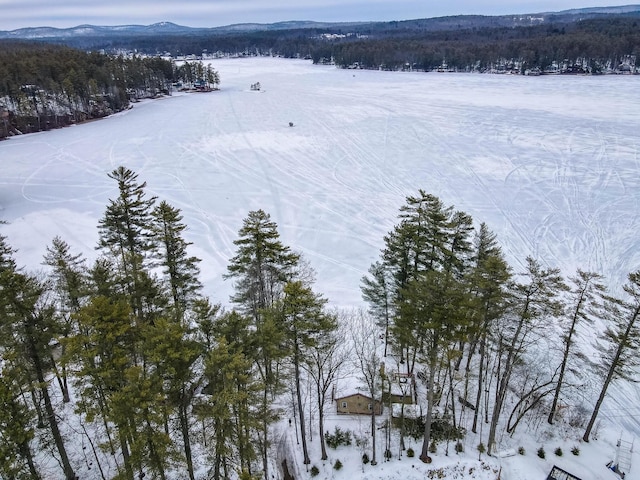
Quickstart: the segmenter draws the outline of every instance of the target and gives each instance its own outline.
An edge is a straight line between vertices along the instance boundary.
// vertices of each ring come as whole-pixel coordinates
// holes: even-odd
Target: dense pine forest
[[[426,71],[432,71],[444,68],[453,71],[495,72],[501,70],[516,73],[534,72],[602,73],[606,71],[623,69],[630,56],[637,57],[640,52],[640,32],[637,19],[609,19],[585,21],[564,26],[544,25],[512,28],[504,27],[476,29],[461,29],[456,31],[427,33],[407,32],[372,41],[357,40],[319,45],[311,52],[315,62],[328,58],[334,58],[337,65],[346,66],[357,64],[363,68],[381,68],[395,70],[408,68]],[[635,68],[635,58],[631,66]]]
[[[567,23],[535,24],[527,26],[476,26],[468,24],[467,17],[450,17],[448,23],[427,29],[418,21],[392,22],[363,26],[347,26],[340,28],[304,29],[277,31],[262,31],[231,35],[193,36],[175,36],[166,38],[160,44],[152,37],[109,42],[122,48],[132,45],[150,54],[166,51],[173,55],[200,54],[204,52],[221,52],[225,54],[260,55],[277,55],[289,58],[310,58],[316,63],[332,62],[343,68],[356,66],[369,69],[434,71],[443,68],[453,71],[491,72],[501,69],[523,74],[525,71],[583,73],[627,72],[636,65],[636,59],[640,57],[640,32],[638,16],[616,16]]]
[[[463,438],[467,430],[485,432],[477,451],[491,453],[501,432],[532,428],[541,419],[580,431],[585,443],[591,439],[602,400],[613,380],[630,378],[639,358],[640,272],[630,274],[621,298],[612,297],[599,273],[579,270],[570,278],[530,257],[519,272],[505,262],[497,237],[484,225],[422,190],[400,207],[395,227],[381,240],[381,255],[362,279],[361,290],[368,310],[340,311],[314,289],[313,265],[280,240],[277,224],[262,210],[249,211],[234,241],[235,253],[229,260],[226,277],[235,286],[229,308],[202,293],[199,259],[191,255],[180,210],[146,192],[147,186],[133,171],[120,166],[107,175],[117,184],[118,195],[109,201],[98,224],[98,258],[91,264],[62,238],[56,236],[43,254],[44,272],[27,272],[15,263],[13,247],[0,235],[0,477],[10,479],[96,478],[109,479],[168,478],[267,479],[282,465],[275,425],[294,416],[304,463],[311,465],[328,457],[326,451],[345,439],[339,432],[325,432],[323,412],[332,407],[331,388],[347,369],[355,370],[370,397],[391,403],[392,384],[402,378],[416,378],[423,417],[391,424],[382,440],[386,459],[392,459],[407,436],[422,440],[421,460],[428,462],[439,444]],[[589,377],[600,398],[594,406],[568,401]],[[602,331],[593,361],[583,354],[589,340],[576,341],[586,328]],[[372,427],[365,454],[375,466],[377,429]],[[309,453],[307,434],[313,430],[321,444],[321,459]],[[458,423],[457,412],[468,407],[473,416],[468,425]],[[312,403],[319,414],[313,419],[307,416]],[[371,426],[376,426],[376,409],[371,410]],[[399,371],[380,368],[385,361]]]
[[[321,24],[310,22],[293,22],[289,25],[266,25],[243,28],[191,29],[175,26],[163,33],[148,31],[143,33],[121,32],[116,35],[69,35],[41,39],[48,42],[61,43],[85,50],[100,50],[110,52],[135,51],[149,55],[168,54],[174,57],[190,55],[275,55],[290,58],[309,58],[316,62],[332,62],[341,67],[355,67],[371,69],[434,71],[444,67],[448,70],[483,72],[508,71],[514,73],[536,72],[571,73],[622,73],[635,72],[636,60],[640,54],[640,10],[617,14],[584,12],[491,17],[468,15],[404,21]]]
[[[172,61],[156,57],[144,57],[137,55],[110,55],[94,52],[85,52],[68,47],[29,42],[1,41],[0,49],[0,139],[13,135],[52,129],[88,120],[104,117],[130,107],[131,103],[143,98],[150,98],[171,93],[174,83],[181,82],[192,86],[198,79],[211,89],[216,88],[220,80],[216,72],[209,66],[205,67],[201,62],[187,63],[178,68]]]

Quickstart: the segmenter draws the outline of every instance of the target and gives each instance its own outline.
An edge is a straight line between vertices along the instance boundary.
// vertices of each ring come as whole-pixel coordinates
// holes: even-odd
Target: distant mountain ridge
[[[142,36],[147,35],[170,34],[217,33],[222,33],[268,30],[282,30],[312,28],[329,28],[333,26],[362,25],[374,22],[347,22],[343,23],[333,22],[291,21],[286,21],[268,24],[250,23],[238,24],[216,27],[192,27],[179,25],[171,22],[161,22],[150,25],[129,25],[109,26],[83,25],[67,28],[43,27],[30,27],[7,31],[0,31],[0,38],[25,39],[64,38],[77,37],[101,37],[131,35]]]
[[[160,22],[148,26],[140,25],[98,26],[86,24],[68,28],[42,27],[30,27],[18,29],[10,31],[0,31],[0,38],[32,39],[43,38],[63,38],[77,36],[98,36],[121,35],[124,33],[141,34],[148,33],[153,34],[174,32],[177,33],[187,33],[196,29],[189,27],[180,26],[170,22]]]
[[[589,14],[593,13],[600,14],[621,14],[635,12],[640,9],[640,5],[628,5],[624,6],[598,7],[591,7],[576,9],[570,9],[558,12],[558,14]]]
[[[266,31],[333,28],[358,27],[391,23],[409,24],[415,22],[427,30],[449,29],[453,21],[459,27],[461,22],[468,26],[525,26],[537,23],[560,21],[576,21],[606,15],[620,15],[640,13],[640,5],[624,5],[626,6],[592,7],[552,12],[491,16],[477,15],[466,15],[439,17],[391,22],[326,22],[304,21],[285,21],[267,24],[253,23],[246,23],[215,27],[192,27],[179,25],[171,22],[161,22],[150,25],[127,25],[109,26],[81,25],[69,28],[41,27],[30,27],[7,31],[0,31],[0,39],[20,39],[24,40],[45,39],[65,39],[87,37],[109,37],[202,34],[222,34],[258,31]]]

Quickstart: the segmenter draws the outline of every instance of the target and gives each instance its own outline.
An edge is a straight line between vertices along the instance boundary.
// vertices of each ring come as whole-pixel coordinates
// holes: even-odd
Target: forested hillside
[[[103,50],[109,52],[134,51],[150,55],[169,53],[173,56],[222,54],[227,55],[272,55],[311,58],[316,62],[332,62],[341,67],[396,70],[405,69],[428,71],[439,69],[486,72],[508,71],[514,73],[536,72],[561,73],[627,73],[636,71],[636,61],[640,53],[640,7],[631,6],[606,9],[584,9],[564,12],[521,15],[489,16],[468,15],[388,22],[337,23],[291,22],[269,25],[242,25],[204,29],[196,29],[169,24],[109,31],[94,28],[89,34],[51,29],[29,33],[41,37],[41,41],[68,45],[85,50]]]
[[[107,48],[135,48],[150,54],[166,52],[176,55],[212,53],[217,52],[230,55],[277,55],[292,58],[301,57],[312,58],[315,63],[332,62],[341,67],[398,70],[407,69],[433,71],[446,66],[448,70],[485,72],[496,71],[498,67],[519,73],[531,70],[577,73],[602,73],[635,71],[636,59],[640,57],[640,15],[613,15],[579,21],[532,22],[528,25],[505,25],[500,22],[493,26],[489,16],[480,22],[465,17],[450,17],[448,22],[434,24],[420,21],[393,22],[355,26],[256,31],[210,35],[199,35],[111,39],[107,42],[96,39],[96,43]]]
[[[443,67],[458,71],[495,71],[499,68],[511,70],[515,73],[523,73],[528,69],[536,69],[541,72],[548,71],[554,66],[566,65],[564,72],[602,73],[613,70],[621,72],[623,64],[630,61],[632,69],[640,52],[640,31],[638,18],[619,17],[589,20],[567,24],[485,28],[461,28],[454,30],[423,33],[411,30],[397,32],[387,31],[385,36],[378,35],[370,39],[335,42],[328,42],[313,49],[313,57],[316,62],[332,57],[338,65],[348,66],[356,63],[364,68],[377,68],[398,69],[409,68],[428,71],[435,70]],[[560,73],[562,69],[558,68],[553,72]]]
[[[202,296],[198,258],[190,255],[180,210],[147,193],[147,186],[134,171],[119,166],[108,175],[118,186],[118,196],[110,200],[98,225],[98,257],[91,265],[62,238],[56,237],[43,254],[44,273],[25,272],[15,261],[12,247],[0,236],[0,438],[0,478],[157,478],[270,479],[279,456],[275,427],[285,414],[294,418],[305,465],[326,459],[325,442],[332,449],[345,439],[334,433],[324,434],[323,413],[331,405],[331,386],[349,370],[356,370],[371,397],[390,403],[394,384],[402,378],[417,380],[416,399],[426,412],[421,419],[404,419],[387,429],[383,445],[386,459],[401,451],[404,436],[422,439],[421,459],[427,463],[439,444],[463,438],[466,426],[457,424],[456,409],[468,407],[475,413],[469,430],[488,429],[478,452],[493,451],[499,433],[531,428],[528,419],[541,419],[583,432],[583,441],[589,441],[600,403],[590,412],[580,404],[558,406],[558,399],[571,396],[587,372],[596,371],[603,398],[611,381],[628,377],[637,363],[640,273],[630,274],[623,299],[611,297],[599,273],[578,270],[573,278],[563,279],[558,270],[528,258],[522,271],[513,271],[503,258],[498,239],[487,227],[423,190],[400,206],[397,225],[384,237],[381,254],[361,283],[370,312],[337,311],[314,289],[312,265],[281,241],[277,226],[263,210],[249,211],[233,243],[236,250],[228,264],[227,277],[235,286],[231,309],[223,310],[216,299]],[[576,343],[577,332],[593,321],[607,326],[597,361],[590,363],[583,354],[584,342]],[[307,447],[307,432],[316,432],[322,445],[322,459],[312,455]],[[362,440],[367,459],[375,465],[377,428],[370,429],[371,442]],[[395,372],[380,368],[385,358],[400,369]],[[543,342],[553,353],[540,362]],[[371,426],[376,427],[376,409],[371,410]],[[321,413],[315,418],[306,416],[312,409]]]
[[[109,115],[128,108],[131,102],[171,92],[173,82],[181,80],[191,84],[199,78],[215,89],[220,80],[213,70],[200,64],[188,64],[179,69],[169,60],[153,57],[144,57],[132,55],[109,55],[96,52],[85,52],[67,47],[32,42],[0,41],[0,139],[10,135],[47,130]]]

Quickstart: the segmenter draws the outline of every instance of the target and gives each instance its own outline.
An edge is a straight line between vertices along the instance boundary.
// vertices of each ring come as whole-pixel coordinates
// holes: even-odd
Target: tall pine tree
[[[182,324],[187,309],[197,297],[202,286],[199,279],[198,257],[188,255],[187,248],[190,244],[183,237],[183,232],[187,227],[182,222],[183,218],[179,210],[171,206],[166,201],[162,201],[154,209],[152,213],[154,221],[152,228],[153,237],[157,245],[154,255],[157,264],[161,266],[170,292],[171,304],[174,319]]]
[[[44,404],[45,415],[44,419],[51,433],[65,479],[75,480],[75,473],[68,454],[56,411],[49,389],[49,373],[53,370],[52,357],[52,349],[60,335],[60,325],[55,315],[55,308],[47,299],[48,292],[45,284],[34,277],[19,272],[12,257],[13,251],[6,243],[6,239],[0,235],[0,331],[2,332],[0,346],[6,366],[21,372],[23,383],[21,387],[41,397]],[[10,384],[7,391],[11,392]]]
[[[238,234],[239,238],[233,242],[237,248],[237,254],[229,261],[227,278],[235,279],[235,293],[231,300],[237,304],[243,312],[251,316],[255,322],[259,324],[263,312],[281,298],[284,285],[292,279],[299,261],[299,255],[295,254],[281,242],[276,223],[271,220],[270,215],[261,210],[249,212],[248,217],[243,221],[243,225]]]
[[[617,379],[624,379],[630,381],[636,381],[637,367],[640,363],[637,352],[640,347],[640,271],[628,274],[628,282],[622,287],[627,296],[622,300],[609,299],[608,306],[610,324],[604,333],[605,343],[599,346],[604,356],[602,362],[597,366],[605,375],[604,382],[583,436],[583,441],[589,442],[591,433],[610,384]]]
[[[153,247],[150,229],[152,222],[151,213],[156,197],[147,198],[145,190],[146,182],[139,183],[137,174],[122,165],[107,175],[118,183],[118,198],[110,200],[103,217],[99,223],[99,239],[98,248],[106,252],[114,261],[117,266],[117,279],[121,288],[121,294],[129,299],[134,313],[139,321],[144,321],[146,297],[150,295],[151,283],[148,272],[150,251]]]

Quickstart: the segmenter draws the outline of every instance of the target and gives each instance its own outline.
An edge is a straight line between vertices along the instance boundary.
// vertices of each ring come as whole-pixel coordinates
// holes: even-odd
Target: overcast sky
[[[532,13],[598,6],[621,5],[612,0],[391,0],[155,0],[0,0],[0,30],[12,30],[25,27],[49,26],[63,28],[84,24],[101,25],[150,24],[165,21],[193,27],[211,27],[241,23],[270,23],[290,20],[337,21],[376,21],[400,20],[464,14],[496,15],[518,13]]]

